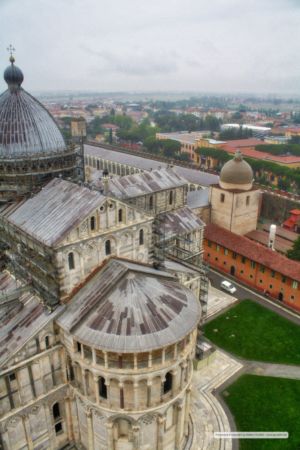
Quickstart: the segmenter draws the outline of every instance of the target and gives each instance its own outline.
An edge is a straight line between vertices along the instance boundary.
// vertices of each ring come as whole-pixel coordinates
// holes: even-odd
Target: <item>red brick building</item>
[[[268,292],[270,296],[281,301],[290,307],[300,311],[300,263],[289,259],[282,255],[270,249],[243,236],[235,234],[215,224],[206,225],[204,243],[204,259],[213,267],[219,270],[230,274],[249,286],[264,292]]]
[[[296,233],[300,232],[300,209],[294,209],[290,211],[290,217],[283,223],[283,227],[291,231],[298,232]]]

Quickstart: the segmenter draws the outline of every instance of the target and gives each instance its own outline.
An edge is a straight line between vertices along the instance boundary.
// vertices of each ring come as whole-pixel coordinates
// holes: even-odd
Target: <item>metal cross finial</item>
[[[8,53],[9,52],[11,57],[13,57],[13,52],[15,52],[16,51],[14,47],[10,44],[8,48],[7,49]]]

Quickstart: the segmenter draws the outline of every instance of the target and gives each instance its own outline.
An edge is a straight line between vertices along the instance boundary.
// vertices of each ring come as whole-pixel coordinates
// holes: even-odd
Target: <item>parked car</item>
[[[220,285],[222,289],[232,294],[234,294],[235,293],[237,289],[236,288],[233,284],[226,280],[223,280]]]

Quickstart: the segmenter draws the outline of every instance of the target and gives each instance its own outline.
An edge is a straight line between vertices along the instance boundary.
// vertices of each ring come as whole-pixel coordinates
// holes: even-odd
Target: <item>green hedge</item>
[[[254,147],[257,151],[271,153],[269,154],[276,155],[285,155],[288,153],[294,156],[300,156],[300,144],[260,144]]]

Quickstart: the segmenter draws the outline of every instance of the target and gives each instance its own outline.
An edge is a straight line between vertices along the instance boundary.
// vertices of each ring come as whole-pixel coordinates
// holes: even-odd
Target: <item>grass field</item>
[[[240,440],[240,450],[300,450],[300,381],[280,378],[264,377],[253,375],[243,375],[234,383],[223,391],[222,395],[232,414],[233,414],[238,431],[289,431],[289,438],[281,440],[270,440],[266,439],[262,440]]]
[[[258,304],[250,300],[245,300],[240,303],[204,326],[204,330],[205,336],[218,346],[231,353],[245,359],[286,364],[300,364],[300,326],[299,326]]]

